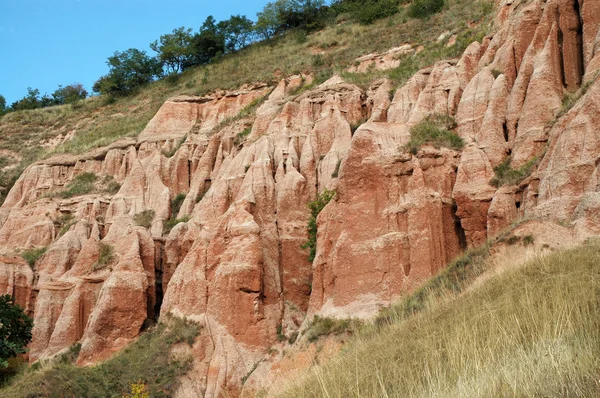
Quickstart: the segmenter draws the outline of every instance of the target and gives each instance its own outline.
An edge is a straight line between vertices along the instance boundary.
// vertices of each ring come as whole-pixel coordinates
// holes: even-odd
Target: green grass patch
[[[73,197],[78,196],[85,195],[92,192],[95,187],[94,185],[98,178],[96,174],[88,172],[75,176],[71,182],[67,184],[67,185],[63,191],[57,193],[56,195],[64,199]]]
[[[311,214],[307,227],[308,240],[301,247],[304,249],[309,249],[309,261],[312,262],[316,256],[317,244],[317,217],[323,209],[333,198],[336,192],[325,189],[322,193],[318,194],[316,199],[308,204]]]
[[[511,167],[512,157],[508,157],[501,164],[494,168],[495,176],[489,182],[489,184],[497,188],[506,185],[517,185],[529,176],[530,176],[537,164],[539,159],[537,157],[532,159],[528,162],[515,170]]]
[[[145,228],[150,228],[154,219],[155,215],[155,211],[153,210],[145,210],[136,214],[134,217],[134,221],[136,225],[141,226]]]
[[[427,18],[441,11],[445,4],[445,0],[413,0],[408,10],[408,15],[413,18],[421,18],[419,19]]]
[[[191,368],[192,358],[176,358],[169,355],[174,344],[193,344],[201,328],[197,324],[177,318],[170,318],[166,323],[160,323],[141,335],[138,340],[104,363],[91,367],[77,367],[71,364],[71,360],[59,361],[50,367],[38,366],[40,370],[30,369],[14,379],[4,388],[0,390],[0,396],[7,398],[38,397],[85,397],[89,398],[122,397],[130,392],[131,385],[142,381],[151,397],[172,397],[178,386],[178,378],[186,374]]]
[[[45,253],[47,249],[46,247],[43,247],[39,248],[33,248],[25,250],[20,253],[21,257],[26,261],[31,268],[32,268],[36,265],[35,264],[39,259]]]
[[[100,247],[98,260],[92,265],[92,271],[97,271],[103,269],[107,266],[113,261],[115,256],[114,253],[114,249],[111,245],[100,242]]]
[[[178,224],[181,223],[185,223],[189,221],[191,219],[187,216],[185,216],[181,218],[174,218],[174,217],[164,221],[163,224],[163,233],[165,234],[169,234],[172,229]]]
[[[426,144],[432,145],[436,148],[444,147],[456,150],[461,150],[464,146],[464,141],[456,134],[450,130],[456,128],[456,124],[454,120],[451,116],[439,114],[429,116],[411,128],[410,132],[411,138],[405,149],[415,155],[421,147]]]
[[[363,322],[357,319],[337,319],[329,317],[322,317],[315,315],[308,327],[303,333],[309,342],[315,342],[321,337],[325,336],[346,334],[350,335],[361,328],[363,326]]]

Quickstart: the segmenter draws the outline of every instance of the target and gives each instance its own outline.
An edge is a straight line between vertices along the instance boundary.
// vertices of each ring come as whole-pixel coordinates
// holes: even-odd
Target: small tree
[[[93,90],[102,94],[126,94],[138,87],[154,80],[154,78],[162,75],[162,65],[156,58],[150,57],[143,51],[133,48],[121,52],[115,52],[114,55],[108,58],[107,63],[110,69],[109,74],[100,78],[93,86]]]
[[[73,103],[86,98],[88,94],[83,85],[79,83],[76,83],[63,87],[60,84],[58,88],[52,95],[54,104],[59,105],[68,104]]]
[[[213,16],[208,16],[200,29],[199,33],[193,36],[191,44],[192,54],[189,61],[185,66],[186,68],[195,65],[206,64],[219,54],[223,54],[225,51],[225,39],[222,33],[219,29]]]
[[[304,249],[309,249],[309,256],[308,258],[310,262],[314,261],[316,255],[317,245],[317,232],[318,227],[317,222],[317,217],[327,204],[332,200],[336,193],[335,191],[324,189],[323,193],[318,194],[316,199],[308,204],[311,214],[307,227],[308,240],[300,247]]]
[[[218,29],[222,34],[225,40],[225,47],[228,52],[233,52],[246,46],[251,40],[254,30],[254,25],[252,21],[245,16],[237,15],[233,15],[228,20],[220,22],[218,25]]]
[[[167,71],[174,73],[178,73],[182,71],[192,54],[191,41],[192,43],[192,29],[186,29],[183,27],[174,29],[172,33],[162,35],[159,40],[150,44],[150,48],[158,54],[158,59],[167,67]]]
[[[0,95],[0,116],[4,115],[6,112],[6,100],[4,96]]]
[[[31,331],[33,324],[32,319],[28,317],[20,307],[14,304],[13,298],[9,295],[4,295],[0,297],[0,368],[4,368],[8,367],[8,359],[15,357],[20,354],[25,353],[25,347],[31,340],[32,336]]]

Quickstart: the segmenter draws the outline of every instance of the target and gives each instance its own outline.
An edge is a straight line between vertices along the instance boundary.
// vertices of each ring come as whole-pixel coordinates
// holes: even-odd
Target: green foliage
[[[523,237],[523,243],[525,246],[529,246],[534,244],[534,239],[533,235],[527,235]]]
[[[252,36],[254,32],[254,22],[245,16],[239,15],[233,15],[227,20],[219,22],[217,26],[224,39],[226,52],[232,53],[247,46],[252,39]]]
[[[377,20],[383,18],[396,14],[399,10],[399,0],[340,0],[333,2],[332,9],[335,14],[347,13],[356,21],[364,25],[371,24]]]
[[[573,93],[569,93],[565,94],[562,100],[562,106],[559,112],[555,118],[555,121],[559,119],[563,116],[567,114],[572,108],[587,92],[592,85],[596,79],[590,79],[584,82],[577,92]]]
[[[64,214],[61,214],[57,219],[53,221],[54,226],[59,229],[58,237],[59,235],[59,237],[64,235],[76,222],[73,215],[74,214],[68,213]]]
[[[87,98],[88,93],[82,84],[78,83],[73,84],[62,87],[60,84],[58,89],[52,94],[53,100],[53,105],[72,104],[84,99]]]
[[[426,18],[436,13],[440,12],[443,8],[445,4],[445,0],[414,0],[410,6],[408,11],[408,15],[413,18]]]
[[[178,215],[182,205],[186,197],[186,193],[180,193],[176,195],[176,197],[172,200],[171,205],[171,213],[172,217],[176,217]]]
[[[115,256],[114,253],[114,249],[111,245],[101,242],[99,245],[99,254],[98,259],[92,266],[92,271],[97,271],[103,269],[113,261]]]
[[[6,100],[4,96],[0,95],[0,116],[4,115],[6,112],[7,111],[6,106]]]
[[[309,261],[312,262],[316,256],[317,242],[317,218],[322,209],[331,201],[337,192],[324,189],[322,193],[317,195],[316,199],[308,204],[311,214],[307,227],[308,239],[301,247],[304,249],[309,249]]]
[[[351,334],[355,331],[359,330],[363,324],[362,321],[354,319],[336,319],[328,317],[322,317],[315,315],[312,321],[304,333],[309,342],[313,342],[317,340],[322,336],[346,334]]]
[[[162,398],[173,396],[178,387],[179,379],[191,369],[192,357],[170,356],[172,347],[177,344],[193,344],[200,331],[200,327],[195,323],[181,319],[169,317],[166,322],[162,322],[146,331],[133,343],[105,362],[92,367],[78,367],[69,363],[57,363],[48,369],[35,370],[31,369],[21,376],[17,376],[10,385],[0,390],[0,396],[7,398],[36,397],[83,397],[90,398],[121,397],[131,392],[131,384],[144,384],[149,396]]]
[[[178,224],[181,223],[185,223],[189,221],[191,219],[187,216],[185,216],[181,218],[177,218],[173,217],[163,222],[163,229],[164,229],[163,233],[165,234],[169,234],[172,229]]]
[[[170,158],[174,156],[176,152],[180,149],[187,139],[187,136],[183,136],[179,141],[171,150],[167,151],[163,151],[163,155],[168,158]]]
[[[0,296],[0,369],[7,368],[9,359],[26,352],[25,347],[31,340],[32,336],[31,331],[33,324],[33,320],[27,316],[21,308],[13,302],[13,298],[9,295]]]
[[[46,252],[47,248],[45,247],[42,247],[38,248],[33,248],[25,250],[20,253],[22,258],[29,264],[29,266],[33,268],[38,259]]]
[[[532,159],[527,163],[516,169],[511,168],[512,157],[508,157],[501,164],[494,168],[495,176],[490,180],[489,184],[497,188],[506,185],[517,185],[532,173],[538,161],[537,157]]]
[[[113,56],[109,57],[106,63],[109,67],[109,73],[98,80],[93,87],[93,91],[103,94],[114,95],[121,95],[130,93],[137,88],[154,80],[155,77],[162,76],[162,65],[157,59],[150,57],[143,51],[133,48],[122,52],[116,51]]]
[[[327,11],[324,0],[275,0],[277,1],[267,3],[261,12],[257,13],[257,22],[255,28],[256,32],[264,39],[268,39],[276,35],[292,29],[301,29],[309,31],[323,27],[327,15]]]
[[[464,141],[457,135],[450,131],[456,127],[455,121],[451,116],[439,114],[429,116],[411,128],[410,132],[411,138],[409,142],[406,146],[407,150],[416,155],[419,148],[426,144],[430,144],[437,148],[444,147],[456,150],[461,150],[464,146]]]
[[[94,184],[98,179],[95,173],[85,172],[74,177],[72,181],[68,185],[67,183],[66,189],[56,194],[60,197],[64,199],[87,194],[94,190]]]
[[[252,130],[252,126],[249,126],[241,132],[237,134],[235,138],[234,139],[234,144],[235,146],[239,146],[243,143],[246,138],[250,134]]]
[[[154,219],[155,215],[155,211],[153,210],[145,210],[136,214],[134,217],[134,221],[136,225],[141,226],[145,228],[150,228]]]
[[[187,29],[181,26],[180,28],[174,29],[172,33],[161,35],[160,39],[150,44],[150,48],[154,51],[158,53],[158,59],[162,64],[166,66],[168,73],[178,73],[183,70],[192,55],[192,50],[191,46],[192,38],[192,29]]]

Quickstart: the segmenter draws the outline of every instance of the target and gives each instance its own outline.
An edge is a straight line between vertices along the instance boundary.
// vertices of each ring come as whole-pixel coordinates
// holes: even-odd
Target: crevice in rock
[[[458,210],[456,201],[453,200],[452,205],[452,213],[454,220],[454,226],[455,232],[458,238],[459,246],[461,250],[466,250],[468,245],[467,243],[467,239],[465,231],[462,225],[460,217],[458,217],[457,212]]]

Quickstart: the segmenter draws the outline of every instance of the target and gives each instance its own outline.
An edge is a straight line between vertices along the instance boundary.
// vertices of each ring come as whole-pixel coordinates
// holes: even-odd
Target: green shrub
[[[322,317],[315,315],[309,326],[304,333],[309,342],[313,342],[317,340],[322,336],[335,335],[339,335],[344,333],[348,333],[350,334],[357,330],[362,326],[363,322],[356,319],[336,319],[328,317]]]
[[[164,221],[163,224],[163,233],[166,234],[170,233],[170,231],[178,224],[187,222],[191,219],[187,216],[185,216],[181,218],[174,218],[174,217]]]
[[[180,193],[172,200],[171,205],[171,210],[172,216],[173,218],[177,216],[186,197],[186,193]]]
[[[69,183],[64,191],[58,193],[58,196],[64,199],[87,194],[94,190],[94,184],[98,178],[94,173],[87,172],[78,175]]]
[[[200,331],[200,327],[195,323],[181,319],[169,317],[166,323],[161,322],[144,333],[133,343],[105,362],[91,367],[78,367],[70,363],[70,358],[75,356],[78,349],[77,344],[70,349],[65,361],[59,361],[50,368],[36,370],[40,366],[31,366],[29,370],[15,378],[10,385],[0,391],[0,396],[8,398],[31,397],[87,397],[91,398],[112,397],[121,397],[129,393],[131,384],[143,382],[151,397],[166,397],[173,396],[178,387],[179,379],[191,369],[192,358],[170,355],[172,347],[176,344],[193,344]]]
[[[339,170],[341,165],[341,160],[340,158],[337,162],[334,172],[332,174],[332,178],[338,178],[339,174]]]
[[[325,189],[321,194],[318,194],[316,199],[308,204],[308,208],[310,209],[311,213],[307,227],[308,239],[301,247],[304,249],[309,249],[309,261],[312,262],[316,256],[317,242],[317,217],[323,209],[333,198],[336,192]]]
[[[59,235],[59,237],[64,235],[71,227],[73,225],[77,222],[76,221],[71,213],[66,213],[68,214],[63,214],[59,216],[56,220],[53,221],[55,227],[59,229],[58,237]]]
[[[523,243],[525,246],[529,246],[534,244],[534,239],[533,235],[527,235],[523,237]]]
[[[97,271],[104,268],[113,261],[114,257],[114,248],[110,245],[100,242],[100,248],[98,260],[92,266],[92,271]]]
[[[155,211],[153,210],[145,210],[139,213],[137,213],[134,217],[134,221],[136,225],[141,226],[145,228],[150,228],[153,220],[155,216]]]
[[[405,147],[411,154],[416,154],[419,148],[426,144],[430,144],[437,148],[444,147],[456,150],[461,150],[464,146],[464,141],[456,134],[450,131],[456,127],[455,121],[451,116],[439,114],[429,116],[411,128],[410,133],[411,137],[409,142]]]
[[[102,182],[104,186],[103,189],[104,192],[110,194],[116,194],[120,190],[121,186],[122,185],[115,181],[113,176],[105,176],[105,177]]]
[[[408,15],[413,18],[426,18],[436,13],[440,12],[443,8],[445,4],[445,0],[414,0],[408,10]]]
[[[490,185],[498,188],[505,185],[517,185],[531,174],[538,161],[537,157],[531,160],[519,168],[514,170],[510,165],[512,161],[512,157],[508,157],[501,164],[494,168],[495,176],[489,182]]]
[[[332,7],[335,13],[348,13],[352,19],[364,25],[368,25],[371,24],[377,20],[396,14],[399,10],[399,0],[345,0],[343,1],[334,2]]]
[[[38,259],[46,252],[47,248],[46,247],[43,247],[39,248],[34,248],[25,250],[21,252],[21,256],[29,265],[29,266],[33,268]]]
[[[234,139],[234,144],[235,146],[239,146],[243,143],[247,136],[251,133],[252,129],[252,126],[249,126],[241,132],[237,134],[235,138]]]

